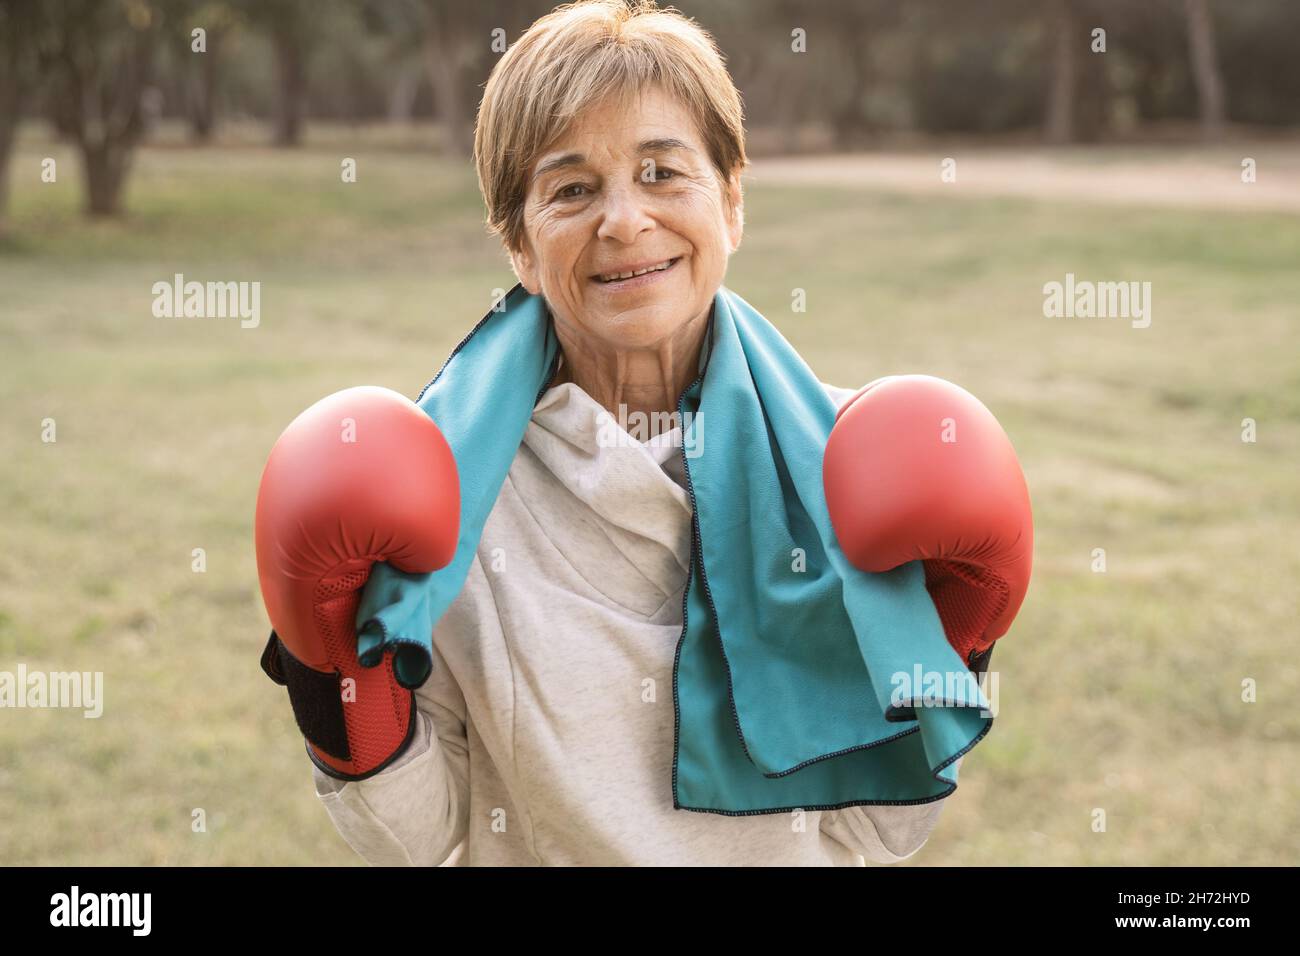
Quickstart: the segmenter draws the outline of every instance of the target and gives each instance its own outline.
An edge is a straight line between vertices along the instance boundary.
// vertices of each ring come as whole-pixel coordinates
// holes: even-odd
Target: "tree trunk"
[[[868,37],[864,34],[850,34],[846,37],[849,41],[845,46],[848,62],[848,77],[842,81],[849,87],[847,97],[832,113],[832,120],[835,146],[839,149],[850,150],[864,144],[869,137],[870,126],[864,112],[864,101],[870,86],[871,65],[868,61]]]
[[[306,85],[304,52],[299,37],[289,30],[281,30],[276,33],[274,39],[279,87],[275,132],[275,144],[284,147],[293,147],[300,144]]]
[[[9,188],[9,180],[10,148],[0,141],[0,241],[9,235],[8,211]]]
[[[86,190],[84,208],[90,216],[111,216],[120,213],[122,194],[133,151],[146,130],[146,93],[151,87],[154,54],[160,33],[156,17],[145,29],[133,25],[116,4],[50,5],[49,41],[39,53],[44,75],[51,81],[48,102],[56,128],[78,148]]]
[[[192,71],[189,78],[189,113],[192,141],[205,144],[210,142],[215,131],[216,121],[216,99],[218,76],[218,34],[212,30],[208,37],[208,50],[200,56],[197,68]]]
[[[426,67],[433,91],[445,151],[452,156],[465,156],[471,154],[472,148],[466,125],[459,78],[459,51],[455,42],[439,31],[426,38],[423,48]]]
[[[465,32],[469,28],[464,10],[446,0],[426,0],[426,30],[422,45],[425,68],[431,84],[445,151],[451,156],[466,156],[472,153],[472,143],[461,86],[461,60],[468,42]]]
[[[19,97],[17,69],[9,62],[0,63],[0,238],[6,237],[8,229],[9,168],[18,122],[18,103]]]
[[[1190,60],[1198,95],[1200,118],[1205,138],[1219,138],[1222,134],[1226,117],[1224,85],[1217,57],[1214,26],[1207,0],[1185,0]]]
[[[0,239],[8,234],[9,168],[22,110],[21,105],[35,84],[36,69],[34,61],[27,56],[15,22],[7,15],[0,18]],[[25,26],[32,27],[30,19]]]
[[[83,167],[87,190],[86,212],[95,217],[117,216],[120,212],[122,193],[130,158],[130,149],[108,143],[83,146]]]
[[[387,113],[389,122],[406,124],[412,122],[416,100],[419,93],[419,86],[423,73],[416,61],[398,70],[393,85],[389,88]]]
[[[1069,0],[1051,0],[1047,7],[1046,30],[1052,56],[1045,123],[1045,133],[1048,141],[1055,144],[1064,144],[1074,141],[1074,107],[1077,88],[1079,47],[1084,41],[1084,36],[1078,28],[1078,21],[1069,7]]]

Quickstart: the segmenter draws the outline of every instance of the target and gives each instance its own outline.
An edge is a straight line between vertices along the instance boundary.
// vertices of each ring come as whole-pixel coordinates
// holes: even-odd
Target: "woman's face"
[[[631,106],[621,108],[614,97],[577,119],[565,136],[538,157],[531,170],[525,207],[523,249],[511,254],[517,276],[530,293],[543,295],[558,322],[611,349],[651,348],[707,312],[726,271],[728,257],[740,244],[743,217],[738,176],[728,183],[735,209],[728,214],[718,177],[690,116],[673,98],[654,85],[640,92]],[[612,275],[668,264],[667,268],[637,277],[608,281]]]

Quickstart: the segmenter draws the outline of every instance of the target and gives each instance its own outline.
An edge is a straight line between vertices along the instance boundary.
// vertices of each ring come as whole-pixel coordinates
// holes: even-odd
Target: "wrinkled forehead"
[[[566,122],[534,159],[528,174],[529,183],[556,169],[579,165],[593,159],[588,153],[608,151],[639,156],[652,156],[675,153],[704,158],[704,147],[695,119],[683,104],[656,86],[646,88],[620,89],[607,94],[585,107]]]

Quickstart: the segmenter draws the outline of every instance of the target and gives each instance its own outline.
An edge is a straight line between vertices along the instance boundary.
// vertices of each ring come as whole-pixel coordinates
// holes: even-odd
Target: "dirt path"
[[[1300,143],[1245,143],[1211,149],[1192,147],[1120,147],[1053,151],[1045,149],[959,149],[949,152],[889,152],[755,159],[747,179],[752,184],[830,184],[891,192],[934,193],[945,190],[968,195],[1000,195],[1095,203],[1175,206],[1300,212]],[[941,180],[941,160],[950,156],[956,160],[955,182]],[[1242,183],[1242,162],[1247,157],[1255,159],[1256,182]]]

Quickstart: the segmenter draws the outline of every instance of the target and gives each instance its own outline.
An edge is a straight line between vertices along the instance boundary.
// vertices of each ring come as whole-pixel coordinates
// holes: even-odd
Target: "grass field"
[[[1300,587],[1300,214],[1082,205],[1062,199],[926,196],[820,186],[762,186],[748,189],[745,238],[726,283],[779,325],[823,380],[853,386],[884,374],[917,370],[953,379],[984,399],[1012,436],[1028,478],[1036,517],[1036,572],[1024,610],[996,654],[1001,711],[992,733],[963,765],[960,787],[916,864],[1294,864],[1300,861],[1300,668],[1295,659]],[[0,669],[104,671],[104,717],[93,721],[71,710],[0,710],[0,864],[358,863],[319,805],[286,697],[257,667],[268,627],[257,589],[251,523],[258,478],[270,445],[295,413],[330,391],[360,383],[382,384],[414,396],[511,275],[504,253],[486,236],[472,168],[439,161],[404,141],[326,130],[296,154],[249,147],[144,149],[138,156],[122,222],[84,221],[75,156],[30,130],[12,166],[14,236],[0,250],[0,331],[4,521],[0,550]],[[1080,279],[1152,282],[1153,324],[1136,330],[1124,319],[1045,319],[1042,286],[1070,272]],[[261,325],[242,330],[237,320],[154,318],[151,286],[180,272],[188,279],[261,282]],[[358,183],[340,183],[340,157],[358,159]],[[58,183],[39,183],[43,156],[57,158]],[[808,312],[790,311],[792,289],[807,290]],[[1240,440],[1245,417],[1258,421],[1258,442]],[[192,549],[206,549],[206,573],[192,571]],[[57,442],[41,441],[43,419],[56,420]],[[191,832],[194,809],[206,811],[207,832]],[[1258,682],[1257,702],[1241,701],[1246,678]],[[1107,572],[1091,570],[1095,548],[1106,549]],[[1094,809],[1106,811],[1106,832],[1093,832]]]

